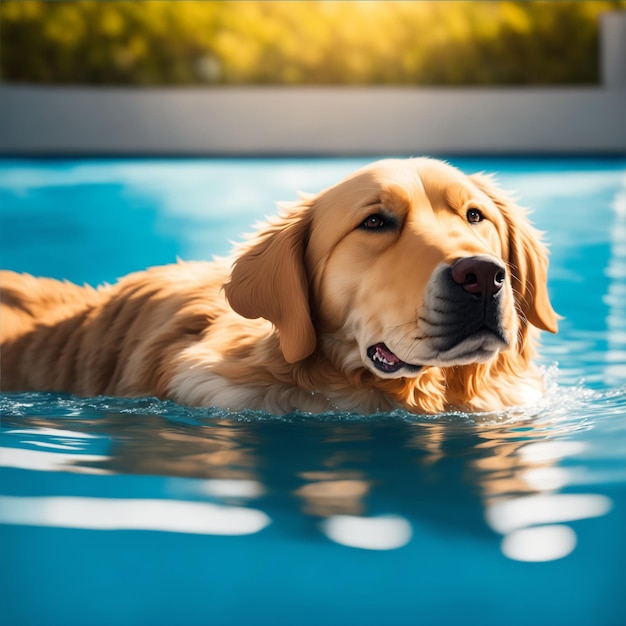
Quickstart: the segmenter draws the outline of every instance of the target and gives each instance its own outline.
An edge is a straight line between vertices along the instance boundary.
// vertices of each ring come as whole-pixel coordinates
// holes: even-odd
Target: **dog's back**
[[[58,368],[51,368],[50,357],[53,353],[61,355],[79,318],[84,317],[93,306],[102,299],[102,295],[90,287],[82,287],[68,282],[36,277],[3,270],[0,274],[0,324],[1,366],[0,387],[3,391],[34,388],[50,389],[54,387],[54,381],[58,376]]]
[[[207,328],[214,314],[223,277],[210,264],[191,263],[166,266],[129,275],[114,285],[95,288],[5,271],[0,272],[0,339],[1,351],[0,390],[5,391],[43,390],[62,391],[84,395],[159,395],[167,382],[164,362]]]
[[[6,270],[0,272],[0,336],[2,343],[14,340],[27,333],[37,324],[51,324],[73,315],[89,306],[91,301],[96,301],[99,297],[96,291],[90,287],[81,287],[72,283],[48,278],[36,278],[28,274],[21,274]]]

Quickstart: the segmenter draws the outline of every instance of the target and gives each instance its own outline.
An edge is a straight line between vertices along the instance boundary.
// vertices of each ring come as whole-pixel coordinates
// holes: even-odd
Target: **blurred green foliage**
[[[57,1],[4,0],[0,5],[0,76],[4,82],[129,85],[260,84],[310,85],[383,84],[409,85],[558,84],[595,83],[598,79],[598,14],[608,10],[626,10],[626,1],[481,2],[401,1],[262,1],[258,2],[134,1]]]

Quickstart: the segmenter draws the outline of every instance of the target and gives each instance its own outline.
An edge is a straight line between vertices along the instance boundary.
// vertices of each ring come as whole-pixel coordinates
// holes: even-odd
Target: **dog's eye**
[[[387,227],[389,224],[387,220],[383,216],[379,214],[372,214],[365,219],[361,224],[361,228],[365,229],[369,229],[373,230]]]
[[[466,216],[468,222],[471,223],[477,223],[482,221],[483,220],[483,216],[481,212],[477,209],[472,208],[467,211]]]

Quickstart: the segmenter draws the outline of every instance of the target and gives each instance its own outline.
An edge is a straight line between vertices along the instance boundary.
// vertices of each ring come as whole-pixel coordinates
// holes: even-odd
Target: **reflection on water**
[[[57,492],[38,493],[7,481],[0,507],[1,523],[91,529],[128,529],[224,535],[261,534],[270,524],[287,534],[297,532],[294,513],[326,539],[349,547],[372,550],[393,550],[409,545],[419,528],[428,527],[450,533],[493,538],[507,558],[520,561],[548,561],[565,557],[577,547],[577,533],[573,523],[610,514],[613,504],[605,486],[626,483],[626,469],[623,460],[626,449],[626,391],[604,393],[555,389],[542,406],[526,412],[477,416],[458,414],[425,419],[400,413],[368,417],[332,414],[315,417],[296,414],[279,418],[258,413],[231,415],[211,409],[190,409],[152,400],[79,399],[45,394],[6,395],[0,402],[3,415],[0,466],[28,472],[20,477],[29,486],[36,472],[58,472]]]

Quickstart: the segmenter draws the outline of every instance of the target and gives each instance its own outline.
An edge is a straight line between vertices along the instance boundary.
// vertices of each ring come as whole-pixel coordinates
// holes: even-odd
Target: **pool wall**
[[[56,155],[265,156],[420,154],[626,154],[626,11],[603,14],[600,27],[601,85],[588,86],[473,88],[305,87],[109,88],[0,85],[0,156],[52,156]]]

